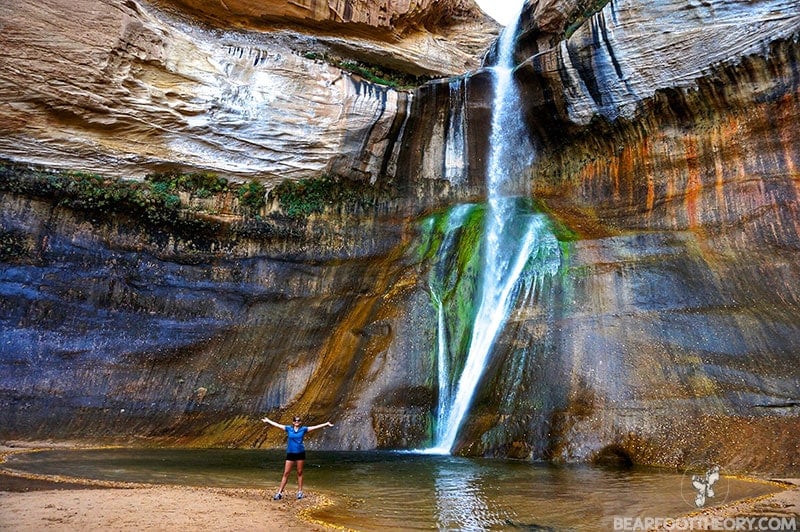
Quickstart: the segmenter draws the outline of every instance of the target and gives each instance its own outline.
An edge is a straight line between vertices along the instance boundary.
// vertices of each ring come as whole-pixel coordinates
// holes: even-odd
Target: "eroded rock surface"
[[[0,155],[13,160],[135,178],[166,168],[207,169],[235,179],[256,178],[271,187],[283,180],[318,177],[347,163],[365,179],[374,182],[391,157],[398,130],[407,114],[411,93],[367,82],[321,59],[326,54],[419,75],[440,76],[460,73],[479,65],[480,55],[498,28],[468,2],[404,5],[348,5],[351,21],[345,24],[333,15],[344,6],[321,9],[321,3],[258,2],[269,22],[267,26],[253,3],[218,3],[223,12],[208,11],[208,3],[182,4],[168,13],[146,3],[98,0],[77,3],[55,0],[46,3],[6,2],[0,8],[0,104],[5,119],[0,126]],[[311,35],[300,12],[341,31],[342,35]],[[447,36],[474,40],[471,46],[461,46]],[[197,23],[197,14],[217,23],[214,27]],[[241,10],[241,18],[228,10]],[[394,14],[392,7],[406,10]]]
[[[336,49],[350,50],[355,57],[373,58],[373,62],[417,74],[459,74],[477,67],[481,56],[497,31],[497,25],[483,14],[472,0],[424,0],[412,1],[382,0],[378,1],[326,0],[314,0],[299,2],[235,0],[217,3],[188,0],[161,0],[154,3],[171,11],[208,21],[212,26],[219,26],[222,20],[229,26],[261,31],[273,31],[278,28],[292,26],[306,29],[322,42]]]

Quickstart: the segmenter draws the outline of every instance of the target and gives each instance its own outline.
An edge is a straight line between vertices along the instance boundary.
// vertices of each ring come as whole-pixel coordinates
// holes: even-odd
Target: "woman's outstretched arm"
[[[265,418],[262,418],[262,421],[280,429],[285,429],[285,426],[280,424],[273,421],[267,417],[263,417]]]
[[[308,431],[316,430],[317,429],[331,426],[332,428],[333,424],[329,422],[328,422],[323,423],[318,425],[308,427]]]

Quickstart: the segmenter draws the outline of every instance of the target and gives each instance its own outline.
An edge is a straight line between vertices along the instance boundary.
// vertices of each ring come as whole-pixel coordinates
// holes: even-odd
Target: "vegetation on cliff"
[[[318,178],[311,178],[298,181],[286,180],[270,191],[267,197],[271,202],[276,203],[281,212],[291,218],[305,217],[315,213],[322,213],[328,208],[339,206],[357,208],[373,207],[381,201],[389,199],[391,192],[390,187],[377,187],[361,182],[336,177],[324,174]]]
[[[434,79],[430,76],[416,76],[405,72],[401,72],[384,66],[375,65],[352,59],[345,59],[338,56],[323,52],[307,51],[302,55],[307,59],[323,61],[347,72],[358,75],[373,83],[386,86],[400,90],[412,89]]]
[[[236,235],[258,239],[284,238],[301,239],[303,234],[302,224],[308,216],[334,210],[340,214],[373,208],[380,203],[390,201],[394,194],[391,186],[378,187],[325,174],[318,178],[295,181],[287,180],[268,192],[263,184],[255,180],[243,183],[232,182],[212,172],[160,172],[148,174],[144,180],[120,179],[87,172],[64,171],[0,161],[0,192],[41,199],[60,207],[80,213],[93,223],[110,223],[125,219],[142,224],[155,234],[167,235],[199,247],[202,240],[235,240]],[[7,258],[24,254],[26,244],[12,234],[4,231],[0,236],[0,256]]]
[[[592,16],[604,8],[609,2],[609,0],[580,0],[572,18],[568,20],[568,24],[565,28],[563,38],[567,39],[582,25]]]
[[[202,197],[224,190],[228,183],[210,174],[152,174],[144,181],[139,181],[109,178],[96,174],[72,171],[59,171],[5,163],[0,165],[0,190],[26,196],[51,199],[59,206],[86,213],[94,220],[109,219],[117,215],[127,215],[153,228],[170,230],[179,235],[194,235],[216,230],[219,224],[211,220],[185,215],[189,212],[179,196],[181,191],[195,193]]]
[[[475,294],[480,275],[483,244],[482,238],[486,215],[486,206],[481,204],[468,204],[447,209],[432,215],[422,222],[420,241],[416,254],[420,261],[431,265],[428,284],[434,306],[441,306],[449,318],[446,325],[450,351],[454,354],[464,354],[467,350],[475,318],[476,304]],[[461,373],[465,360],[462,356],[457,356],[450,363],[454,377]]]

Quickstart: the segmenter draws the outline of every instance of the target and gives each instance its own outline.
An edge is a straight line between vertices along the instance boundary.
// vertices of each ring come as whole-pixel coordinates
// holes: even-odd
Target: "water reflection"
[[[498,518],[494,516],[487,501],[483,499],[480,479],[481,474],[477,465],[472,462],[456,464],[437,465],[435,479],[436,521],[439,530],[480,530],[500,522]]]

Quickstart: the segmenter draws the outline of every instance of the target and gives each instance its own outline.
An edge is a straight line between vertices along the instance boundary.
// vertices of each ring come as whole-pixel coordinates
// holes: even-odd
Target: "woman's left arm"
[[[332,427],[333,425],[332,423],[328,422],[320,424],[319,425],[309,426],[307,430],[310,431],[326,427]]]
[[[267,417],[263,417],[265,418],[262,418],[262,421],[280,429],[285,429],[285,426],[280,424],[273,421]]]

